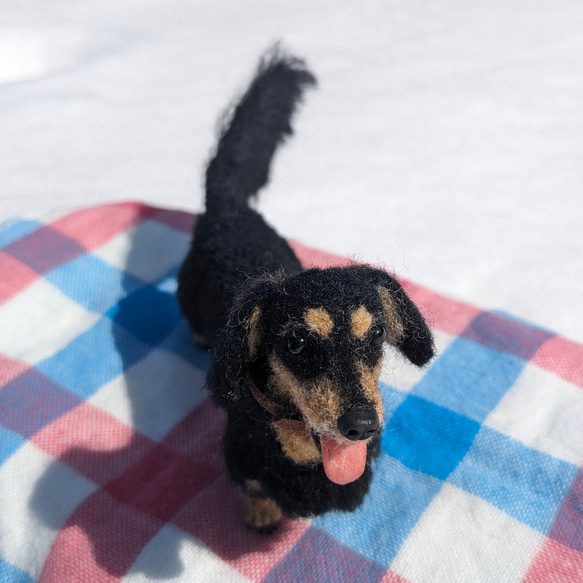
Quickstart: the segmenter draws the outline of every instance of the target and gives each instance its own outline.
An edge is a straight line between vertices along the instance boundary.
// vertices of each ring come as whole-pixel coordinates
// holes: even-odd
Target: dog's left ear
[[[381,270],[369,267],[361,267],[367,278],[376,289],[383,308],[387,338],[387,342],[393,345],[413,364],[420,367],[429,362],[435,354],[433,336],[423,317],[415,305],[407,295],[397,280]]]
[[[261,278],[257,280],[249,280],[235,300],[226,325],[211,347],[211,366],[207,380],[208,385],[216,401],[224,406],[237,401],[247,392],[249,365],[260,356],[262,341],[263,318],[262,307],[265,297],[276,287],[275,279]]]

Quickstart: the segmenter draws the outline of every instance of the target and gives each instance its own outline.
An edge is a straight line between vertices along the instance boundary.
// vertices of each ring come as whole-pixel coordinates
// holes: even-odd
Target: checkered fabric
[[[333,513],[308,521],[285,521],[274,537],[256,535],[243,527],[238,491],[227,481],[219,448],[225,415],[214,407],[203,390],[208,355],[194,347],[174,297],[176,272],[186,251],[195,217],[186,213],[129,203],[87,209],[48,221],[16,220],[0,229],[0,580],[14,582],[148,581],[228,582],[249,581],[321,583],[326,581],[405,583],[438,582],[583,582],[583,347],[506,315],[482,311],[409,283],[405,285],[435,329],[440,357],[421,372],[390,352],[381,378],[388,419],[371,490],[363,505],[352,514]],[[321,266],[342,263],[341,259],[295,244],[303,263]]]

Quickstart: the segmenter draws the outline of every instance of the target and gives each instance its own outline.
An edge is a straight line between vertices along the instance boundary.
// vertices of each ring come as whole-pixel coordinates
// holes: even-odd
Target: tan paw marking
[[[246,490],[249,492],[256,493],[260,493],[262,490],[260,482],[257,480],[247,480],[245,483]]]
[[[248,527],[261,533],[273,532],[279,524],[282,518],[282,513],[276,502],[270,498],[264,498],[258,497],[244,496],[244,519]]]

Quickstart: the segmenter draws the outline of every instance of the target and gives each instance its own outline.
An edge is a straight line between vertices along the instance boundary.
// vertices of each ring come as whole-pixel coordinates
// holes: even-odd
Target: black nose
[[[340,432],[349,439],[354,441],[367,439],[373,435],[379,428],[379,419],[375,410],[357,410],[345,413],[338,419],[337,426]]]

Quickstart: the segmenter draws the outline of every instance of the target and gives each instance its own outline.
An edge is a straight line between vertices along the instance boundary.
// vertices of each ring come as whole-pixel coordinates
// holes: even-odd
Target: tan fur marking
[[[309,418],[316,420],[317,423],[335,426],[340,415],[340,402],[337,388],[331,380],[325,378],[316,384],[311,390],[304,403],[304,407],[308,413]]]
[[[382,361],[380,361],[372,370],[361,362],[357,363],[357,367],[361,380],[361,385],[365,394],[373,403],[381,424],[383,419],[383,406],[382,397],[378,385],[378,381],[382,367]]]
[[[268,529],[274,528],[278,525],[282,518],[282,514],[281,510],[277,504],[273,499],[269,498],[254,497],[246,495],[244,497],[244,518],[247,525],[255,530]]]
[[[351,329],[352,333],[356,338],[361,339],[365,336],[372,324],[373,320],[372,316],[364,306],[360,306],[357,310],[353,311],[350,316],[351,320]]]
[[[332,317],[330,315],[324,308],[320,307],[321,308],[314,308],[307,310],[304,316],[304,320],[308,329],[317,334],[322,338],[327,338],[330,334],[333,328],[334,324]]]
[[[396,343],[401,340],[404,334],[404,327],[396,304],[389,291],[384,286],[377,286],[377,291],[381,300],[382,305],[385,318],[385,326],[387,334],[387,341],[390,343]]]
[[[200,346],[202,348],[208,347],[210,343],[209,339],[205,336],[194,332],[192,334],[196,344]]]
[[[270,363],[273,374],[271,381],[283,397],[290,399],[298,408],[303,417],[313,428],[328,428],[336,425],[340,409],[340,404],[336,388],[332,382],[326,378],[303,389],[301,382],[278,360],[272,359]]]
[[[262,491],[261,490],[261,485],[259,481],[254,479],[252,480],[247,480],[245,483],[245,487],[246,487],[248,491],[257,493]]]
[[[306,431],[291,429],[275,425],[277,436],[282,446],[283,451],[286,455],[297,463],[303,465],[309,465],[321,461],[321,455],[311,435]]]
[[[261,330],[260,322],[261,316],[261,309],[257,305],[253,311],[247,325],[248,339],[248,347],[251,358],[254,356],[258,347],[260,342]]]

